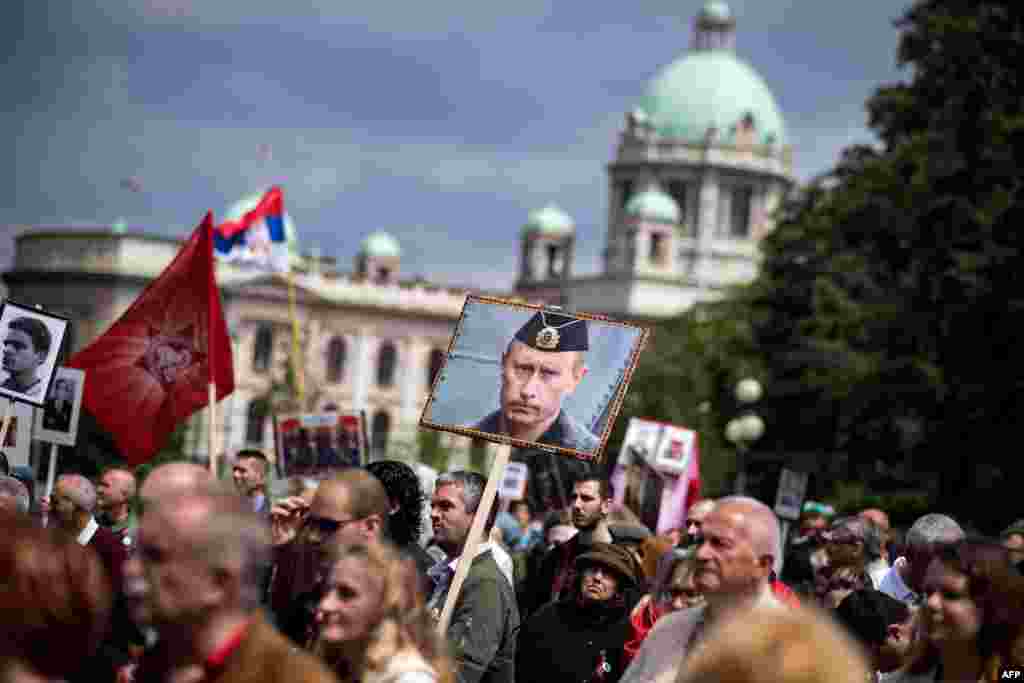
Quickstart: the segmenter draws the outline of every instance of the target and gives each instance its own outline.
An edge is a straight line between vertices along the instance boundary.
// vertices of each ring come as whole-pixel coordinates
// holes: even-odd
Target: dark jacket
[[[486,551],[475,558],[457,599],[446,634],[454,658],[458,683],[513,683],[515,675],[516,634],[520,626],[519,613],[513,589],[495,561],[491,552]]]
[[[631,634],[630,614],[625,602],[620,597],[613,606],[583,607],[577,605],[574,590],[573,597],[548,604],[524,623],[518,637],[515,674],[517,683],[532,683],[538,681],[552,681],[582,683],[613,683],[621,677],[626,666],[623,654],[623,646]]]
[[[562,410],[550,428],[538,438],[538,443],[548,444],[589,453],[594,453],[601,441],[583,425]],[[495,434],[504,434],[502,414],[499,410],[490,414],[473,427],[478,431]]]

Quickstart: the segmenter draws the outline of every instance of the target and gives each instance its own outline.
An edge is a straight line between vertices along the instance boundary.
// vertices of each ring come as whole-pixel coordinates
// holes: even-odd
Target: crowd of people
[[[681,681],[891,682],[1020,680],[1024,667],[1024,521],[1011,525],[998,539],[975,536],[946,514],[925,514],[904,531],[891,528],[885,510],[870,509],[834,518],[815,508],[807,510],[789,539],[771,508],[753,498],[734,496],[694,503],[677,529],[657,536],[615,502],[609,481],[595,471],[571,481],[567,508],[538,515],[524,501],[495,505],[486,520],[484,541],[467,558],[466,545],[487,481],[474,471],[445,471],[427,491],[409,465],[392,460],[289,481],[285,496],[270,495],[270,462],[260,450],[237,453],[230,483],[219,481],[197,464],[178,462],[155,467],[141,483],[130,468],[110,468],[94,480],[73,472],[58,476],[51,496],[36,501],[19,478],[0,475],[0,682],[181,683],[268,681],[388,683],[665,682]],[[470,565],[441,633],[440,626],[456,572],[464,558]]]

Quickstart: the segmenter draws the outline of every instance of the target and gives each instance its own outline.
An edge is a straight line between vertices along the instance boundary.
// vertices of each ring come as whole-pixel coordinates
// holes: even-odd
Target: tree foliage
[[[1024,366],[1015,352],[1024,341],[1024,265],[1021,248],[1024,118],[1020,64],[1024,51],[1023,11],[1016,2],[917,1],[900,20],[899,62],[910,71],[910,80],[880,88],[868,103],[869,122],[882,144],[848,149],[834,169],[781,209],[777,230],[765,241],[763,273],[749,291],[754,338],[768,373],[769,438],[773,448],[847,454],[853,464],[912,459],[914,469],[939,473],[940,507],[975,517],[980,499],[962,493],[972,487],[974,466],[985,462],[1003,469],[1005,482],[1022,473],[1016,458],[1007,457],[1024,382]],[[990,525],[1013,513],[988,506]]]

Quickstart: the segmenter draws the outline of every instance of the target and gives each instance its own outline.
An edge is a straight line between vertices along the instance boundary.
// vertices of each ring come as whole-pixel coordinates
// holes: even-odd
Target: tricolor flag
[[[217,257],[223,261],[278,272],[287,272],[289,268],[289,252],[284,223],[283,197],[281,188],[274,186],[264,195],[256,207],[246,212],[238,219],[225,221],[214,229],[214,247]]]

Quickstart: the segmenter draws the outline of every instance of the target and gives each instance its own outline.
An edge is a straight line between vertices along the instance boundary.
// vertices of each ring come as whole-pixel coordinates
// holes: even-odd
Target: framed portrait
[[[470,294],[466,300],[452,340],[421,417],[419,426],[504,444],[570,456],[599,463],[605,445],[648,334],[648,329],[596,316]]]
[[[366,438],[365,415],[361,412],[329,412],[316,414],[298,414],[278,416],[275,421],[275,443],[278,467],[283,476],[307,476],[319,478],[329,476],[332,472],[351,467],[361,467],[366,464],[367,442]]]
[[[29,465],[29,459],[31,448],[33,416],[34,408],[29,404],[2,398],[0,398],[0,415],[5,414],[9,416],[8,430],[0,447],[10,466]]]
[[[48,394],[59,354],[69,324],[67,318],[9,301],[5,301],[0,312],[0,335],[3,341],[2,367],[0,367],[0,395],[38,407],[43,407]]]
[[[82,399],[84,391],[85,374],[83,370],[61,366],[57,369],[44,406],[36,411],[35,428],[35,440],[69,446],[75,446]]]

